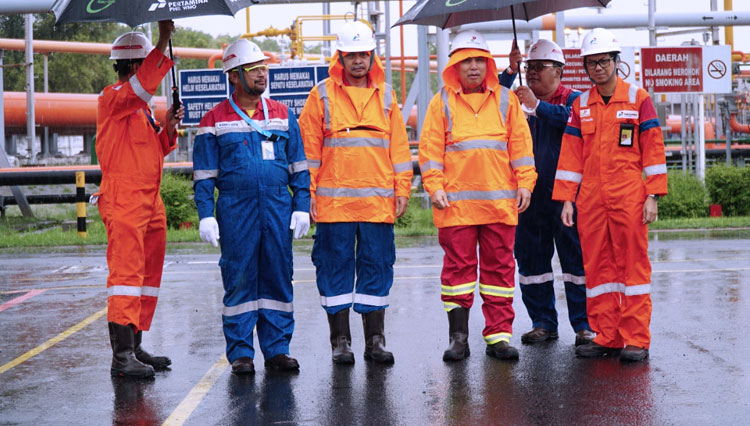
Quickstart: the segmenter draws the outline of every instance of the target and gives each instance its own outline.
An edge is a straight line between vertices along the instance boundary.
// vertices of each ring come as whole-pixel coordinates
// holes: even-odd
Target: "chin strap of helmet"
[[[241,66],[238,66],[234,69],[238,72],[241,83],[244,89],[248,94],[251,93],[251,90],[247,84],[245,78],[244,79],[244,74]]]

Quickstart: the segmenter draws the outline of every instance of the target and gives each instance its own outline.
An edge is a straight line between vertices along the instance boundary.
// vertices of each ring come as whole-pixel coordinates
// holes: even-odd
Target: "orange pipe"
[[[33,46],[34,52],[41,54],[46,54],[52,52],[110,55],[111,48],[111,44],[103,43],[77,42],[56,41],[42,40],[33,40]],[[176,47],[173,50],[175,56],[187,59],[207,59],[215,54],[223,52],[219,49]],[[0,49],[21,51],[25,50],[25,40],[21,39],[16,39],[0,38]]]
[[[45,127],[68,128],[96,128],[96,113],[98,94],[52,93],[35,93],[34,100],[36,125]],[[4,92],[4,108],[5,126],[10,127],[26,127],[26,92]],[[159,96],[154,98],[155,116],[162,121],[166,111],[166,97]]]
[[[736,119],[736,115],[735,114],[731,114],[730,119],[730,127],[733,132],[750,133],[750,125],[747,124],[743,125],[738,123]]]

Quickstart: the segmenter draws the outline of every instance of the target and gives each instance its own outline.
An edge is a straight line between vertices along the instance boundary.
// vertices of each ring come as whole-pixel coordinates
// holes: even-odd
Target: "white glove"
[[[207,217],[200,220],[199,227],[200,236],[203,241],[210,243],[215,247],[218,247],[219,231],[218,223],[214,217]]]
[[[309,213],[305,212],[297,211],[293,211],[291,218],[290,226],[289,228],[294,230],[294,239],[298,239],[307,234],[309,230],[310,226],[310,222]]]

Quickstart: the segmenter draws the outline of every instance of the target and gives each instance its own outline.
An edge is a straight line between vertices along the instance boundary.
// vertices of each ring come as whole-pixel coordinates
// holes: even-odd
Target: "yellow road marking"
[[[222,355],[220,359],[215,363],[183,400],[168,418],[164,422],[161,426],[178,426],[183,425],[188,418],[197,407],[210,389],[219,379],[229,365],[225,355]]]
[[[48,340],[44,343],[31,350],[0,367],[0,374],[26,361],[65,339],[76,332],[77,332],[106,314],[107,309],[106,307],[54,337]]]

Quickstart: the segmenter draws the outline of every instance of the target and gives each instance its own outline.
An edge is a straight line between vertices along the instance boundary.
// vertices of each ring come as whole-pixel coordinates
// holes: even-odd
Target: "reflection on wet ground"
[[[220,314],[222,293],[217,250],[194,244],[171,245],[167,258],[154,327],[143,336],[146,350],[170,355],[174,367],[150,381],[138,382],[109,378],[110,351],[105,316],[95,316],[105,305],[106,262],[104,249],[0,252],[0,424],[140,425],[353,424],[403,425],[510,424],[518,425],[621,424],[625,425],[744,424],[750,411],[750,386],[744,325],[750,323],[750,231],[703,231],[689,234],[666,232],[651,233],[650,254],[653,261],[652,297],[654,308],[650,361],[633,365],[622,364],[616,359],[584,360],[573,357],[573,332],[567,324],[567,311],[561,284],[557,288],[560,340],[533,346],[520,345],[520,335],[532,326],[518,296],[512,342],[520,351],[520,361],[508,363],[486,358],[480,332],[483,326],[478,296],[470,320],[472,354],[464,363],[444,364],[440,356],[447,343],[447,320],[439,299],[439,278],[442,253],[434,237],[399,239],[396,277],[386,318],[388,346],[397,359],[393,366],[371,365],[362,358],[364,346],[360,316],[353,313],[350,318],[356,362],[352,367],[331,365],[327,320],[319,304],[309,252],[310,240],[295,244],[295,332],[291,350],[303,368],[296,376],[266,372],[259,353],[254,378],[230,375],[225,359]]]

